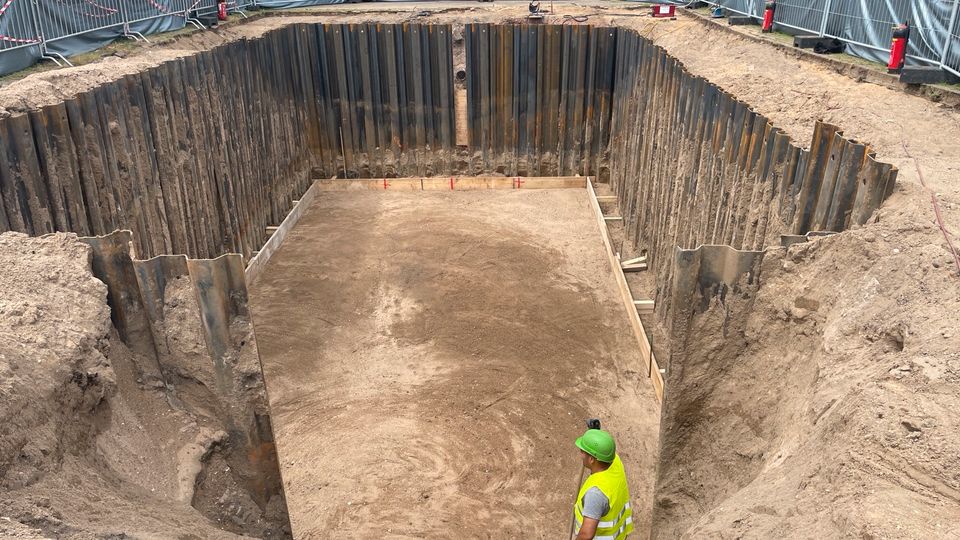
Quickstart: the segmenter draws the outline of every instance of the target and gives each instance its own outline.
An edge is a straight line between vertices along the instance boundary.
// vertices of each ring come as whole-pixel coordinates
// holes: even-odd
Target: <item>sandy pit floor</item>
[[[585,190],[513,190],[442,193],[323,192],[314,202],[253,288],[251,302],[268,388],[295,537],[559,538],[568,531],[580,464],[573,442],[587,417],[599,416],[616,437],[627,468],[640,531],[648,527],[659,412],[626,319]]]

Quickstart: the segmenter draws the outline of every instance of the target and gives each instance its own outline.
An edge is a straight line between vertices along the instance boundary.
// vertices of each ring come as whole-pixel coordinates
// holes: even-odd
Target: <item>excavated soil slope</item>
[[[581,463],[572,441],[584,428],[583,419],[597,415],[616,436],[630,477],[639,530],[648,528],[659,409],[645,375],[584,190],[433,193],[322,192],[253,287],[251,303],[270,396],[294,535],[301,538],[376,537],[476,538],[495,533],[508,538],[558,538],[566,534]]]
[[[227,436],[215,424],[169,406],[162,381],[139,374],[136,367],[144,362],[125,347],[111,327],[106,286],[91,274],[89,248],[70,233],[31,239],[15,232],[0,236],[0,422],[0,537],[99,538],[147,537],[184,537],[223,538],[236,536],[223,531],[190,506],[201,459],[217,441]],[[222,503],[238,511],[242,504],[222,493]]]
[[[669,472],[657,487],[658,538],[960,538],[960,424],[956,413],[960,406],[960,289],[947,252],[935,239],[933,226],[916,224],[913,214],[897,210],[880,210],[879,222],[855,231],[792,246],[787,252],[768,252],[761,274],[762,285],[752,307],[736,298],[698,317],[688,361],[706,364],[683,388],[701,395],[685,409],[681,427],[691,444],[672,454]]]

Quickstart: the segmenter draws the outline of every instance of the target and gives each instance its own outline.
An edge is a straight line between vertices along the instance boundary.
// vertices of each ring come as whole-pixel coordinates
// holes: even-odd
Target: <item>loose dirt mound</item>
[[[201,461],[225,435],[212,424],[169,406],[163,384],[136,366],[148,365],[125,347],[112,329],[105,285],[91,275],[89,248],[68,233],[33,239],[13,232],[0,235],[0,361],[0,536],[30,538],[39,535],[61,538],[124,537],[232,537],[191,507],[197,474],[204,470]]]
[[[824,538],[960,538],[960,425],[955,412],[960,406],[960,289],[952,258],[932,224],[915,219],[916,208],[880,210],[877,222],[859,230],[792,246],[786,253],[771,252],[765,257],[760,291],[752,306],[731,297],[697,319],[687,362],[696,362],[680,391],[694,393],[672,438],[686,443],[663,451],[671,455],[667,474],[659,479],[656,512],[657,537]]]

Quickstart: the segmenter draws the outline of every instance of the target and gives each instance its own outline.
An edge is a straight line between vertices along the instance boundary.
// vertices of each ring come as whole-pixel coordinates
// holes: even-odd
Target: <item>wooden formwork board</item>
[[[664,384],[663,377],[638,313],[638,307],[633,298],[619,260],[612,247],[606,223],[591,181],[586,183],[591,206],[594,212],[609,261],[615,276],[622,299],[627,312],[629,321],[638,343],[643,360],[648,364],[648,375],[652,383],[657,400],[662,403],[664,391]]]
[[[489,189],[584,189],[589,177],[469,177],[453,176],[449,177],[388,178],[372,179],[340,179],[316,181],[317,189],[327,191],[372,190],[379,191],[402,190],[411,191],[434,191],[451,190],[455,191]]]
[[[252,284],[260,273],[266,266],[272,256],[276,251],[313,201],[320,190],[318,186],[319,182],[314,182],[294,205],[279,226],[266,228],[270,236],[267,241],[245,266],[245,279],[248,284]]]

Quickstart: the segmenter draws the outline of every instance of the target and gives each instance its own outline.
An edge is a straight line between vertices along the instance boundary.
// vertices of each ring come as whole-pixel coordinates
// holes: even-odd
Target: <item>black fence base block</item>
[[[794,37],[794,41],[793,46],[806,49],[809,48],[814,48],[819,45],[822,47],[830,47],[834,45],[837,40],[833,38],[813,35],[798,35]]]
[[[960,82],[960,78],[956,77],[951,73],[934,66],[905,66],[901,69],[899,81],[903,83],[910,84],[932,84],[953,83]]]
[[[728,25],[755,25],[760,24],[758,20],[750,16],[728,16]]]

